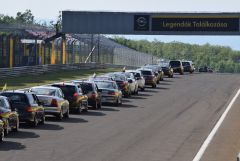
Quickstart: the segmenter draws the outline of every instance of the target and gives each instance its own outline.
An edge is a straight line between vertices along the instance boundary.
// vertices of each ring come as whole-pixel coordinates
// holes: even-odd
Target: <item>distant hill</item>
[[[210,67],[217,71],[221,72],[236,73],[240,73],[240,51],[235,51],[228,47],[218,46],[208,44],[202,45],[193,45],[185,43],[178,42],[164,43],[160,41],[156,40],[152,41],[144,40],[131,40],[121,37],[114,37],[113,40],[119,43],[135,50],[151,54],[162,58],[171,59],[179,59],[192,60],[195,64],[195,66],[199,67],[206,66]]]

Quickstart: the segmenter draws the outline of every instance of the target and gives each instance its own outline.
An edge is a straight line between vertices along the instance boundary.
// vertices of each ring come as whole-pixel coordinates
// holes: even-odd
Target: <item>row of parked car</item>
[[[0,93],[0,141],[2,141],[4,136],[7,136],[9,132],[17,132],[19,129],[19,123],[24,122],[29,125],[34,127],[45,123],[45,117],[49,115],[55,116],[57,120],[61,121],[62,119],[70,117],[70,112],[77,113],[87,112],[89,107],[96,109],[101,109],[102,104],[113,104],[116,106],[121,106],[123,97],[127,98],[133,95],[137,95],[140,91],[144,91],[146,86],[149,86],[155,89],[159,82],[164,80],[164,76],[172,78],[175,72],[182,74],[184,70],[191,73],[195,71],[191,64],[190,60],[184,67],[184,62],[178,61],[171,61],[158,64],[147,64],[135,70],[127,70],[123,69],[123,71],[104,74],[98,76],[95,74],[87,79],[78,80],[74,80],[70,82],[55,83],[50,85],[40,86],[33,87],[25,90],[4,91]]]

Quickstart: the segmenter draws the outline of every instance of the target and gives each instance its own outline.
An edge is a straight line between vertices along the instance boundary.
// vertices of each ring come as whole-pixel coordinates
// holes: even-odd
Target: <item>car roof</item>
[[[0,94],[9,93],[23,94],[35,94],[33,92],[20,90],[13,90],[9,91],[5,91]]]
[[[136,70],[147,71],[151,71],[152,73],[152,69],[146,68],[140,68]]]
[[[94,82],[93,81],[85,80],[78,80],[74,81],[71,82],[75,83],[83,83],[94,84]]]
[[[49,89],[60,89],[58,87],[48,86],[36,86],[31,88],[32,90],[32,88],[36,88]]]
[[[5,96],[0,96],[0,99],[7,99],[7,97]]]
[[[115,81],[107,80],[96,80],[93,82],[103,82],[116,83]]]
[[[54,83],[51,85],[55,85],[68,86],[77,86],[73,83],[68,83],[63,82],[59,83]]]
[[[140,71],[136,70],[127,70],[124,72],[131,72],[142,73]]]

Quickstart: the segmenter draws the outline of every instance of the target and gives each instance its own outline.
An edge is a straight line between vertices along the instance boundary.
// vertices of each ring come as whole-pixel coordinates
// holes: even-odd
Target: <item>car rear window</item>
[[[93,87],[91,83],[80,83],[80,86],[84,94],[86,94],[86,93],[94,91]]]
[[[77,92],[77,87],[76,86],[64,85],[52,85],[52,86],[60,88],[64,94],[64,96],[69,97],[69,96],[73,96],[75,92],[76,94]]]
[[[150,71],[144,71],[143,69],[142,74],[145,75],[152,75],[152,72]]]
[[[188,62],[182,62],[182,65],[185,66],[190,66],[190,63]]]
[[[116,83],[112,82],[108,82],[98,81],[94,83],[96,83],[98,87],[99,88],[104,88],[113,89],[117,89],[117,87]]]
[[[180,61],[170,61],[170,65],[173,67],[179,67],[181,65]]]
[[[28,103],[28,99],[27,99],[25,94],[17,93],[2,93],[1,95],[8,97],[11,102],[13,103],[17,103],[21,102]]]
[[[56,91],[55,89],[40,88],[34,88],[30,90],[32,91],[32,92],[38,95],[45,95],[54,96]]]
[[[139,73],[135,73],[134,76],[139,78],[140,76],[141,78],[141,74]]]

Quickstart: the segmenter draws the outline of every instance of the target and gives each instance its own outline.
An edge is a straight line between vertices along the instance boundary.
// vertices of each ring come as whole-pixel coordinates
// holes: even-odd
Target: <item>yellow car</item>
[[[7,98],[8,97],[0,96],[0,118],[3,122],[4,133],[6,137],[7,134],[8,136],[9,130],[17,132],[19,128],[19,122],[18,113],[15,111],[14,110],[12,111],[10,104]]]
[[[62,91],[64,95],[64,99],[68,100],[69,104],[69,109],[78,113],[83,112],[81,111],[87,112],[88,110],[88,98],[86,94],[85,96],[79,87],[75,84],[71,83],[54,83],[56,84],[52,84],[51,86],[60,88]]]

